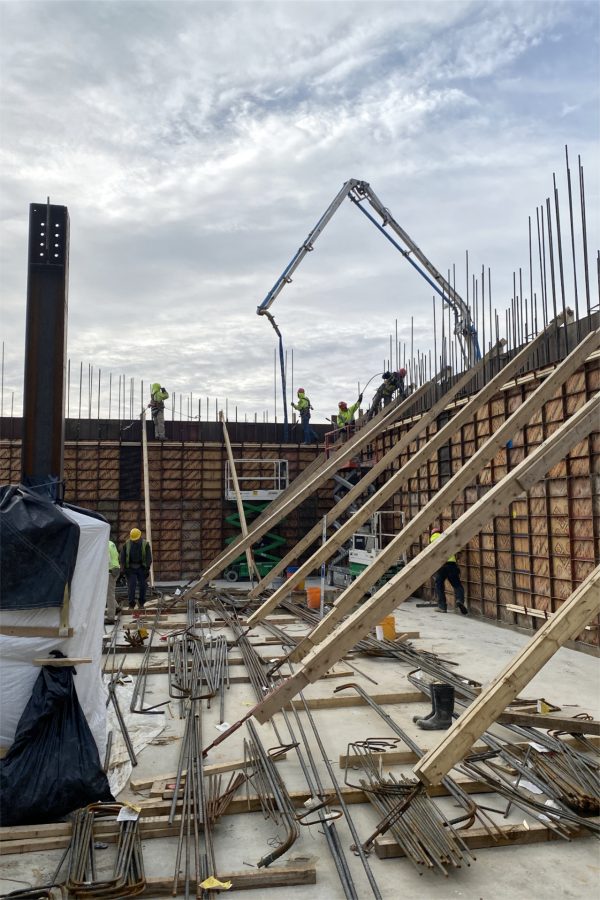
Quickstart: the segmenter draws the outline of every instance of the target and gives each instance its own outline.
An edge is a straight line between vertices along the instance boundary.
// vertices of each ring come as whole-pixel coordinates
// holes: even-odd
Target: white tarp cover
[[[71,586],[69,624],[74,632],[71,638],[49,638],[0,636],[0,747],[9,748],[14,740],[17,724],[29,698],[40,668],[32,664],[34,657],[47,657],[51,650],[57,649],[69,657],[92,657],[92,663],[76,666],[75,686],[81,707],[95,739],[102,761],[106,745],[106,690],[102,682],[102,640],[108,577],[108,543],[111,526],[107,523],[63,507],[62,512],[80,526],[80,538],[77,559]],[[58,627],[60,611],[54,608],[31,610],[3,610],[1,616],[1,624],[37,627]]]

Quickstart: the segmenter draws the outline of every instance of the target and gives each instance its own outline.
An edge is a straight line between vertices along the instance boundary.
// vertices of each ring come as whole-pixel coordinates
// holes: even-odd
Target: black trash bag
[[[38,824],[57,821],[74,810],[96,801],[114,802],[106,776],[102,769],[97,747],[78,700],[74,683],[75,668],[71,666],[59,667],[43,666],[35,683],[31,697],[18,723],[14,743],[5,758],[0,761],[0,826]],[[58,650],[51,655],[63,657]]]
[[[24,487],[11,485],[0,488],[0,575],[2,586],[0,597],[0,608],[16,610],[55,607],[62,607],[65,587],[71,583],[77,558],[80,534],[79,525],[67,517],[57,504],[50,499]]]

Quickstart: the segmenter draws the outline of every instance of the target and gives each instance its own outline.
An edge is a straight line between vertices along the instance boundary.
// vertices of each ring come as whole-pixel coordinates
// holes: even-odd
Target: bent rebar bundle
[[[144,891],[146,883],[141,842],[138,828],[139,818],[119,822],[119,834],[115,859],[111,876],[107,878],[98,878],[98,862],[95,855],[96,841],[94,834],[94,827],[96,820],[119,815],[126,805],[118,803],[95,803],[77,811],[68,852],[68,868],[65,886],[70,896],[77,898],[121,898],[138,895]]]
[[[367,852],[377,836],[390,830],[406,855],[421,874],[424,868],[438,868],[447,876],[449,867],[459,868],[464,863],[470,865],[467,856],[474,857],[462,839],[426,792],[425,788],[419,781],[412,781],[400,775],[400,781],[390,774],[386,779],[379,774],[375,761],[374,754],[379,744],[378,738],[349,743],[346,764],[346,784],[362,789],[373,806],[383,816],[375,831],[363,844],[363,849]],[[351,784],[348,779],[349,769],[353,767],[352,756],[366,773],[367,779],[360,778],[358,786]]]
[[[274,766],[272,759],[267,752],[261,742],[254,723],[250,720],[246,723],[249,735],[244,741],[244,766],[246,771],[247,785],[253,784],[260,801],[265,817],[273,819],[278,826],[283,826],[286,835],[271,852],[263,856],[257,863],[257,867],[267,867],[286,852],[292,845],[299,835],[298,823],[290,796]]]

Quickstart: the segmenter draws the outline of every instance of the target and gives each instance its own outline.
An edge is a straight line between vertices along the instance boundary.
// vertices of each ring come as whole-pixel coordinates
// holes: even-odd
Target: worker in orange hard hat
[[[407,373],[405,368],[401,368],[397,371],[393,372],[387,371],[382,374],[382,383],[378,388],[373,398],[368,414],[369,419],[373,417],[379,410],[382,403],[385,408],[392,400],[394,394],[397,390],[400,398],[405,399],[407,395],[404,384],[404,380]]]
[[[291,402],[292,407],[298,411],[300,415],[300,419],[303,426],[303,444],[318,443],[318,436],[310,426],[310,415],[312,408],[310,401],[305,392],[304,388],[300,387],[297,392],[297,403]]]
[[[126,574],[128,589],[128,601],[130,609],[135,609],[136,589],[139,588],[138,604],[142,610],[146,599],[146,581],[149,575],[152,562],[151,544],[142,538],[142,533],[139,528],[135,527],[130,530],[129,538],[122,547],[120,555],[120,569]]]

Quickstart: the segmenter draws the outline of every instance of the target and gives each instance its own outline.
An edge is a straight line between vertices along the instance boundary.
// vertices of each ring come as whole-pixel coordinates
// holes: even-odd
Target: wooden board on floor
[[[379,753],[366,754],[375,764],[390,767],[396,765],[408,765],[417,762],[419,758],[412,750],[392,750]],[[348,763],[354,767],[360,766],[361,757],[354,755],[339,754],[338,766],[343,770]],[[577,738],[569,736],[563,736],[560,741],[581,750],[583,745]],[[488,746],[481,744],[476,744],[471,748],[470,753],[478,753],[488,751]],[[509,745],[525,750],[531,745],[527,742],[520,742]],[[586,739],[596,747],[600,747],[600,737],[591,737]]]
[[[561,838],[551,829],[539,822],[530,822],[526,824],[522,823],[499,826],[503,835],[496,840],[485,828],[473,828],[466,830],[460,830],[461,837],[470,849],[496,848],[557,840]],[[375,839],[375,850],[377,857],[382,859],[403,857],[405,854],[394,838],[386,835]],[[588,829],[583,828],[571,833],[570,838],[579,838],[592,837],[592,833]],[[598,824],[599,818],[590,820]]]
[[[301,858],[296,858],[284,865],[258,869],[249,869],[225,873],[219,872],[217,876],[220,881],[224,882],[231,881],[232,885],[231,891],[242,890],[259,890],[277,887],[316,884],[316,866],[313,859]],[[146,890],[138,896],[173,896],[173,879],[149,877],[146,880]],[[192,878],[190,882],[192,893],[196,894],[196,880]],[[180,891],[183,887],[183,880],[179,879]]]
[[[334,695],[329,697],[313,698],[305,698],[306,703],[311,710],[344,708],[367,705],[366,701],[358,695],[348,696]],[[407,691],[403,692],[379,693],[370,695],[372,700],[380,706],[410,703],[423,703],[423,694],[418,691]],[[304,708],[303,701],[294,699],[291,704],[300,711]]]
[[[20,854],[66,848],[70,842],[71,822],[40,825],[8,827],[0,828],[0,855]],[[177,804],[178,811],[173,824],[168,824],[172,799],[154,799],[137,803],[140,808],[140,832],[143,839],[163,837],[177,837],[179,833],[181,800]],[[237,797],[231,802],[224,815],[258,812],[262,811],[261,801],[257,795],[251,795],[248,799],[244,796]],[[119,832],[114,821],[96,821],[93,834],[103,841],[113,843],[117,841]],[[346,805],[368,803],[366,795],[362,790],[344,786],[340,790]],[[295,809],[302,809],[310,796],[306,790],[288,792]],[[489,788],[481,783],[472,781],[465,781],[460,784],[467,793],[489,793]],[[442,786],[435,786],[430,796],[447,796],[449,792]],[[331,805],[336,806],[335,796]]]
[[[526,727],[534,727],[546,730],[556,730],[570,734],[586,734],[600,736],[600,720],[591,720],[533,713],[529,713],[517,711],[507,711],[495,719],[500,724],[514,724]]]

